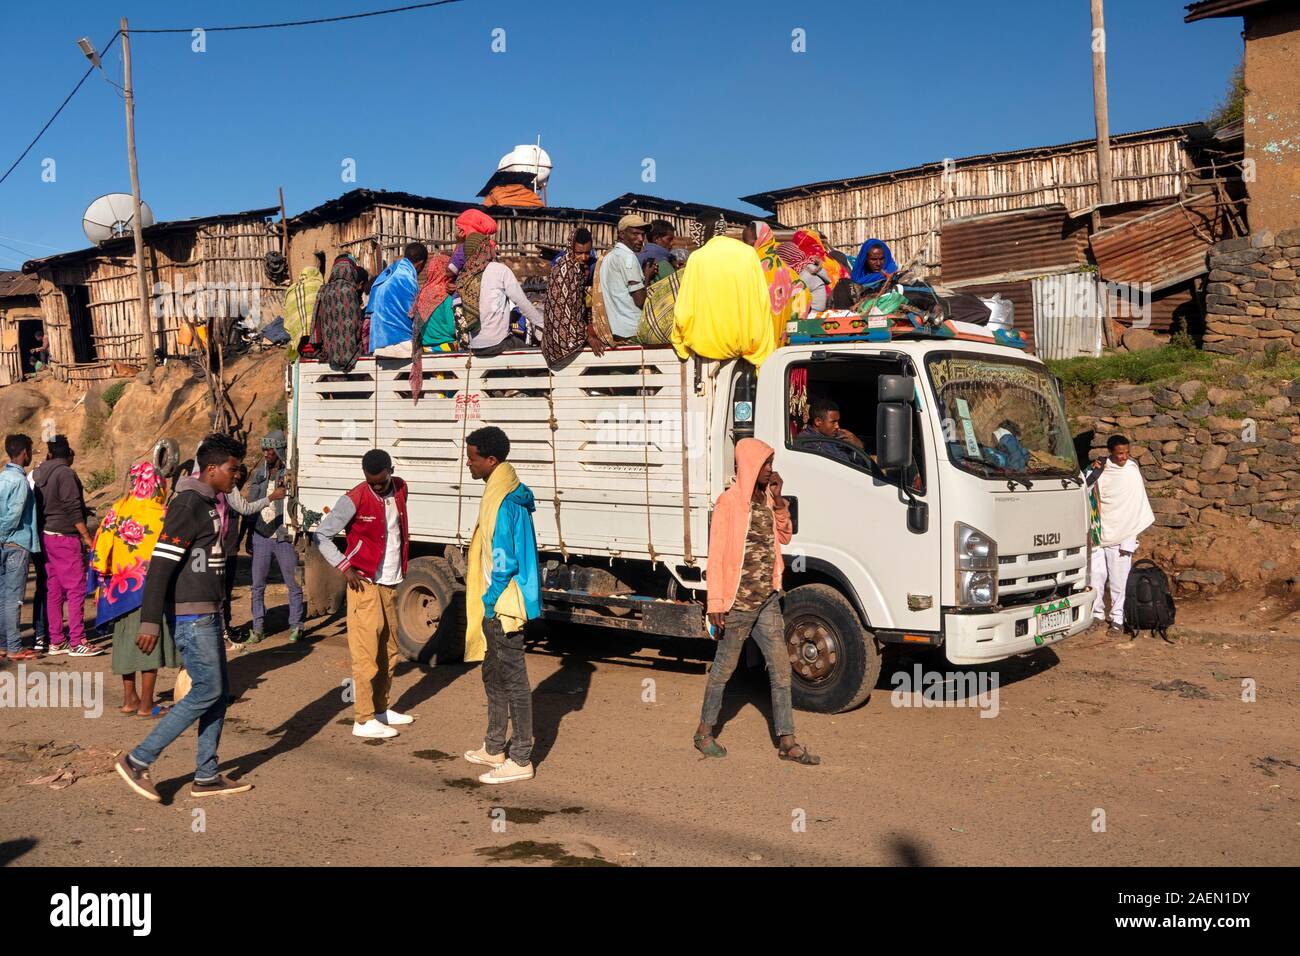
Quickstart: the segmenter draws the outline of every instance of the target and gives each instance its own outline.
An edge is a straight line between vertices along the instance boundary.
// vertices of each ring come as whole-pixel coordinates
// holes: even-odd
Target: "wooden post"
[[[1104,22],[1103,0],[1091,0],[1093,84],[1097,146],[1099,197],[1100,204],[1105,205],[1114,202],[1109,142],[1105,54],[1106,40]]]
[[[279,201],[281,216],[281,254],[285,257],[287,269],[289,267],[288,258],[288,243],[287,220],[286,216],[283,192],[283,188],[279,186]],[[290,278],[292,281],[292,275],[290,272]]]
[[[141,195],[136,152],[134,120],[134,103],[131,58],[127,18],[123,17],[120,25],[123,53],[125,106],[126,116],[128,158],[132,192],[135,247],[135,263],[140,303],[140,320],[143,331],[145,384],[152,384],[155,367],[155,349],[148,284],[145,272],[144,241],[141,208]]]

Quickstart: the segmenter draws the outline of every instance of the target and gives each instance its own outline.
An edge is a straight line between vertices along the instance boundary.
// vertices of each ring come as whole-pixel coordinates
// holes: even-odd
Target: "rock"
[[[1133,437],[1139,441],[1156,441],[1160,442],[1179,439],[1183,434],[1182,430],[1174,427],[1154,427],[1148,426],[1135,429]]]
[[[1250,246],[1257,249],[1272,248],[1275,244],[1276,239],[1274,233],[1267,229],[1263,229],[1253,234],[1250,238]]]
[[[1180,407],[1184,402],[1183,397],[1178,392],[1168,388],[1157,388],[1154,393],[1154,398],[1156,402],[1165,407]]]
[[[1252,249],[1251,238],[1247,236],[1222,240],[1211,247],[1210,254],[1212,259],[1224,254]],[[1283,236],[1289,234],[1284,232],[1278,235]]]
[[[1219,416],[1209,416],[1206,423],[1208,428],[1213,432],[1221,432],[1228,431],[1233,433],[1234,437],[1240,432],[1242,424],[1241,419],[1230,418]]]
[[[1190,403],[1195,401],[1196,397],[1203,385],[1201,381],[1192,379],[1183,383],[1177,387],[1177,391],[1185,403]],[[1300,395],[1300,391],[1296,394]]]
[[[1184,515],[1168,514],[1156,514],[1154,520],[1154,525],[1162,527],[1181,528],[1186,526],[1190,523],[1188,518]]]
[[[1132,416],[1139,416],[1144,417],[1155,416],[1158,412],[1158,406],[1152,401],[1141,401],[1130,404],[1129,413]]]
[[[1166,344],[1168,340],[1147,328],[1129,328],[1123,335],[1121,341],[1124,348],[1130,352],[1158,348]]]
[[[1222,571],[1190,569],[1179,573],[1178,578],[1179,583],[1192,583],[1204,585],[1217,585],[1226,582],[1226,576]]]
[[[1206,508],[1200,512],[1199,517],[1200,523],[1210,527],[1225,528],[1233,526],[1234,522],[1231,517],[1224,513],[1212,508]]]
[[[1276,415],[1284,412],[1289,409],[1291,403],[1286,397],[1278,396],[1268,400],[1263,407],[1265,412],[1269,414]]]
[[[1227,459],[1228,451],[1226,447],[1218,445],[1211,445],[1202,456],[1199,467],[1202,472],[1211,472],[1215,471],[1224,465]]]
[[[1300,246],[1300,228],[1295,228],[1277,233],[1275,239],[1275,245],[1281,247]],[[1285,253],[1289,256],[1293,255],[1288,249]],[[1236,251],[1234,250],[1224,250],[1227,251]]]
[[[1207,393],[1207,398],[1212,405],[1217,406],[1237,401],[1243,397],[1243,393],[1240,391],[1211,387]]]
[[[1171,498],[1151,498],[1150,503],[1153,513],[1158,514],[1182,514],[1186,513],[1188,509],[1185,503],[1179,500]]]
[[[1111,393],[1115,401],[1119,403],[1132,403],[1151,399],[1153,395],[1150,388],[1138,385],[1121,385],[1114,388]]]

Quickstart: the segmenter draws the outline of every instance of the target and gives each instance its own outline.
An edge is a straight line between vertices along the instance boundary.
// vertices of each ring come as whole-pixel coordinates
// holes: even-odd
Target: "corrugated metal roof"
[[[989,214],[947,221],[943,224],[940,236],[943,281],[949,284],[1005,273],[1039,269],[1050,270],[1086,262],[1084,251],[1076,232],[1070,230],[1067,211],[1063,205],[1055,204],[1007,212]]]
[[[943,160],[907,168],[774,189],[740,198],[761,208],[775,211],[776,200],[795,194],[836,187],[851,188],[878,182],[940,172],[945,168]],[[1067,143],[980,154],[957,158],[951,161],[957,166],[1002,162],[1032,156],[1075,151],[1095,143],[1095,139],[1084,139]],[[1209,131],[1200,121],[1111,135],[1111,145],[1120,145],[1142,140],[1196,135],[1197,139],[1208,137]]]
[[[643,209],[694,217],[723,215],[730,222],[745,222],[757,219],[773,223],[773,217],[750,211],[741,211],[712,205],[687,202],[644,194],[626,193],[597,207],[599,211],[620,212],[626,209]]]
[[[1204,19],[1239,16],[1260,11],[1274,2],[1274,0],[1203,0],[1188,5],[1184,8],[1188,11],[1183,20],[1188,23]]]
[[[18,297],[34,297],[38,295],[39,289],[39,280],[18,271],[2,270],[0,274],[0,299]]]
[[[1126,222],[1100,230],[1090,237],[1090,247],[1102,277],[1109,281],[1144,284],[1150,283],[1155,292],[1199,275],[1208,270],[1208,251],[1211,244],[1223,237],[1215,193],[1205,193],[1184,202],[1168,205]]]
[[[218,214],[181,220],[157,222],[143,230],[145,241],[156,239],[174,232],[195,229],[207,225],[224,223],[253,218],[265,219],[279,213],[279,206],[241,212]],[[45,268],[100,255],[114,257],[130,255],[134,249],[134,236],[123,236],[96,246],[27,261],[22,268],[23,272],[29,274]]]
[[[459,213],[470,209],[484,208],[480,204],[418,195],[399,191],[356,189],[289,218],[289,229],[293,231],[322,223],[348,221],[365,210],[378,206],[389,206],[427,211]],[[493,206],[486,210],[494,219],[519,218],[582,220],[614,223],[618,214],[572,207],[551,206],[537,207],[511,207]]]

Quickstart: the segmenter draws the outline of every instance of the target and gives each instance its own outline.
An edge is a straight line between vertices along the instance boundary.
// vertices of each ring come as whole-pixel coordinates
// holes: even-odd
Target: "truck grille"
[[[1036,552],[1017,555],[999,555],[999,603],[1003,605],[1014,603],[1016,598],[1028,599],[1036,595],[1061,589],[1070,590],[1086,581],[1085,555],[1080,547]]]

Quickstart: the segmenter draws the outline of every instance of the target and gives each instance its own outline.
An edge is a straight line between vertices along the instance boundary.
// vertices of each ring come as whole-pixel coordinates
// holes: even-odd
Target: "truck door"
[[[940,628],[940,524],[936,476],[919,395],[913,402],[913,464],[903,471],[883,472],[875,463],[877,388],[881,374],[915,374],[906,358],[831,351],[777,353],[761,370],[756,434],[775,448],[775,466],[784,480],[784,493],[797,499],[797,532],[788,549],[787,571],[800,571],[798,562],[816,577],[837,577],[854,592],[845,596],[865,615],[868,628],[937,633]],[[928,510],[924,531],[908,529],[908,500],[924,501]],[[827,420],[838,420],[839,438],[827,438]],[[824,432],[814,429],[813,412],[817,411]]]

